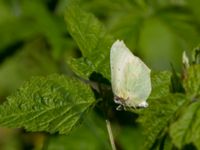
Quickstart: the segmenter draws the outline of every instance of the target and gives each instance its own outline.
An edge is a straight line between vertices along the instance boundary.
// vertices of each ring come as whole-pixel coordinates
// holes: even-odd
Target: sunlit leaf
[[[179,119],[170,126],[170,134],[174,144],[179,148],[183,148],[185,145],[193,144],[198,148],[196,149],[200,149],[200,142],[199,144],[200,138],[200,125],[199,127],[200,121],[199,119],[200,115],[200,104],[199,99],[198,101],[191,104],[190,106],[186,108]]]
[[[65,15],[66,25],[67,23],[67,28],[69,32],[78,45],[82,53],[83,57],[81,60],[79,58],[76,62],[74,59],[69,63],[74,71],[79,75],[85,78],[95,71],[101,73],[104,77],[109,78],[110,78],[109,56],[110,48],[112,44],[113,40],[111,36],[107,34],[105,30],[103,25],[91,14],[84,11],[81,8],[74,4],[72,4],[67,7]],[[79,65],[83,67],[78,67]]]
[[[6,102],[0,106],[0,125],[6,127],[14,127],[16,128],[23,127],[29,131],[44,131],[52,133],[58,132],[61,134],[66,134],[70,132],[73,128],[77,126],[82,118],[90,108],[94,102],[93,92],[91,91],[90,87],[78,80],[70,78],[65,76],[57,75],[53,75],[46,77],[36,77],[31,80],[23,85],[18,91],[8,98]]]

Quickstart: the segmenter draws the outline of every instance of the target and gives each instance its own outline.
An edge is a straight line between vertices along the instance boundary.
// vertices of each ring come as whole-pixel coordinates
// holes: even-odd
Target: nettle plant
[[[35,132],[42,132],[65,134],[69,133],[81,123],[91,111],[97,108],[104,114],[106,122],[111,144],[113,149],[117,149],[115,143],[111,128],[110,119],[110,112],[116,109],[117,105],[113,102],[113,95],[111,87],[110,62],[110,50],[111,46],[115,41],[113,37],[106,32],[103,26],[93,15],[83,11],[82,9],[75,5],[70,5],[66,11],[65,18],[68,31],[76,42],[82,53],[82,57],[77,59],[73,58],[68,61],[68,63],[75,75],[70,76],[54,74],[46,77],[34,77],[29,81],[24,84],[20,89],[6,99],[8,100],[0,106],[0,125],[3,127],[24,128],[28,131]],[[199,53],[199,49],[195,49],[193,60],[189,63],[188,59],[184,54],[183,61],[183,70],[181,74],[177,74],[173,68],[171,73],[170,71],[156,72],[152,71],[151,78],[152,91],[148,99],[149,106],[144,109],[130,109],[131,113],[138,114],[138,121],[143,127],[145,137],[143,149],[180,149],[189,147],[200,149],[200,88],[200,76]]]

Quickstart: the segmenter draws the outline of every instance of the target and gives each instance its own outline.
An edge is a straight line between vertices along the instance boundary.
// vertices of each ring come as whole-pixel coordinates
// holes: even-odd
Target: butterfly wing
[[[112,88],[115,95],[123,99],[126,106],[130,107],[145,106],[146,99],[147,99],[151,91],[151,90],[150,69],[137,57],[133,55],[129,49],[127,48],[123,42],[118,40],[113,45],[111,49],[111,55],[110,53],[111,61],[111,76]]]
[[[116,96],[125,99],[127,98],[127,94],[128,94],[124,87],[124,70],[127,63],[125,61],[129,58],[126,58],[130,56],[129,55],[126,50],[125,52],[124,49],[123,42],[122,42],[118,40],[112,45],[111,49],[110,56],[111,72],[111,75],[112,89],[115,95]]]
[[[129,61],[126,66],[124,70],[124,79],[122,83],[124,84],[123,86],[128,93],[129,97],[127,104],[128,105],[135,107],[137,107],[144,103],[149,96],[151,91],[151,84],[150,73],[150,69],[137,57],[133,55],[131,56],[133,56]]]

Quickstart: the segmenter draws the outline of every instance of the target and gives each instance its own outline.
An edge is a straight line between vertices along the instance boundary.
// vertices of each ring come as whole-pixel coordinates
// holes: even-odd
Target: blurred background
[[[64,12],[69,0],[36,0],[32,1],[24,0],[0,0],[0,103],[6,100],[6,97],[16,90],[25,81],[36,75],[47,75],[53,73],[71,74],[70,68],[66,64],[69,57],[80,57],[81,54],[76,44],[67,31],[64,20]],[[117,39],[122,39],[133,52],[144,60],[153,71],[170,70],[170,62],[175,67],[177,71],[181,71],[181,62],[182,52],[185,51],[190,55],[190,51],[200,43],[200,0],[194,0],[120,0],[81,0],[80,4],[85,10],[94,14],[105,26],[108,31],[112,35]],[[22,129],[12,129],[0,128],[0,150],[60,150],[69,149],[94,150],[110,149],[104,121],[98,116],[93,113],[84,123],[82,127],[67,136],[49,135],[45,133],[28,133]],[[115,133],[118,138],[117,141],[118,147],[122,147],[122,149],[138,149],[142,144],[143,137],[140,132],[140,127],[136,124],[134,120],[136,116],[130,116],[125,120],[122,114],[121,121],[114,126]]]

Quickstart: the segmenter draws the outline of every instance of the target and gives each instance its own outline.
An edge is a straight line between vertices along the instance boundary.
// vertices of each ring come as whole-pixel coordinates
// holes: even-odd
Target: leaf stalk
[[[107,119],[106,118],[106,123],[107,129],[109,136],[110,141],[112,149],[113,150],[117,150],[116,147],[114,140],[114,139],[111,127],[110,121]]]

